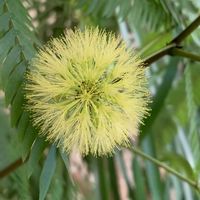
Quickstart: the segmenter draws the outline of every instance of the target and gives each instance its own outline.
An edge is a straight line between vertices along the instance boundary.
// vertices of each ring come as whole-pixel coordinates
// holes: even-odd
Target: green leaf
[[[14,183],[18,183],[12,186],[18,191],[17,197],[18,199],[22,199],[31,200],[32,198],[31,199],[30,187],[30,183],[28,179],[27,178],[27,170],[26,165],[24,165],[20,167],[15,173],[11,174],[12,179]]]
[[[162,48],[166,46],[166,45],[172,38],[171,32],[169,31],[164,31],[166,32],[156,33],[152,33],[144,36],[143,40],[144,40],[143,44],[141,44],[142,48],[137,52],[141,57],[142,58],[148,57],[149,56],[158,51]]]
[[[64,152],[63,153],[60,149],[59,154],[60,152],[60,157],[61,157],[65,165],[66,170],[65,168],[64,172],[66,172],[66,176],[64,177],[65,179],[65,183],[67,186],[67,188],[64,193],[65,193],[65,198],[67,199],[71,199],[71,195],[73,194],[73,195],[77,193],[78,191],[78,184],[75,183],[77,182],[74,182],[72,175],[72,173],[70,173],[70,166],[69,159],[68,155]]]
[[[27,157],[30,149],[34,141],[37,136],[37,135],[34,130],[30,122],[29,123],[29,124],[26,130],[25,135],[22,141],[21,150],[22,158],[24,161]]]
[[[152,30],[157,30],[162,26],[168,27],[173,21],[173,19],[169,12],[165,9],[161,1],[153,0],[149,1],[143,0],[135,0],[129,12],[128,19],[129,20],[127,20],[129,24],[135,26],[149,30],[154,31]]]
[[[107,6],[105,7],[103,12],[103,16],[111,17],[111,16],[115,11],[117,5],[119,1],[117,0],[111,0],[107,2]]]
[[[0,0],[0,14],[1,16],[4,12],[4,1],[2,0]]]
[[[44,166],[41,173],[39,185],[39,200],[44,200],[46,196],[48,190],[53,176],[56,168],[56,147],[52,145],[50,149],[46,160],[44,164]]]
[[[28,32],[30,32],[30,29],[33,28],[32,24],[31,24],[29,15],[28,14],[26,9],[24,9],[23,4],[22,6],[21,1],[11,0],[6,0],[5,3],[6,7],[9,11],[13,11],[9,13],[11,14],[10,15],[14,22],[17,22],[17,26],[23,26],[23,29],[28,28]],[[23,23],[20,21],[23,20]]]
[[[48,198],[54,200],[60,200],[64,199],[66,200],[69,199],[64,196],[64,193],[67,189],[68,191],[70,186],[67,182],[66,184],[66,180],[64,176],[63,175],[63,167],[64,169],[63,163],[59,158],[57,161],[56,171],[54,176],[57,177],[53,179],[52,182],[51,186],[49,190]],[[67,188],[65,187],[66,185],[67,187]],[[70,197],[71,199],[71,196]]]
[[[169,63],[166,67],[166,71],[164,76],[162,82],[157,90],[156,94],[153,98],[151,106],[151,112],[149,116],[149,117],[146,118],[145,117],[143,125],[144,124],[141,128],[142,132],[142,134],[140,134],[140,138],[143,139],[148,133],[150,128],[153,124],[161,110],[164,105],[165,100],[169,92],[176,74],[177,68],[177,67],[179,60],[178,58],[171,58]]]
[[[19,138],[21,138],[21,143],[22,149],[23,159],[27,156],[30,150],[32,144],[36,136],[34,128],[28,123],[29,117],[27,113],[25,113],[24,108],[23,88],[24,74],[28,67],[28,64],[36,52],[35,46],[40,44],[35,35],[34,29],[27,11],[22,4],[20,0],[2,0],[0,3],[0,60],[2,83],[5,94],[6,105],[11,105],[11,125],[17,127],[20,135]],[[28,152],[23,152],[26,150]]]
[[[163,154],[163,157],[162,155],[161,160],[166,161],[164,162],[169,162],[169,165],[178,171],[183,173],[187,175],[187,177],[193,180],[195,180],[195,176],[192,168],[188,161],[182,156],[177,154],[178,153],[170,152],[172,153],[167,153]]]
[[[16,134],[12,128],[10,126],[9,119],[9,115],[5,112],[4,105],[4,98],[0,97],[0,162],[0,171],[14,161],[13,160],[17,159],[17,153],[15,148],[14,150],[16,154],[11,153],[11,150],[13,150],[13,146],[12,145],[8,145],[9,142],[13,142],[15,140],[15,136]]]
[[[157,166],[149,161],[146,160],[145,162],[147,177],[147,179],[150,191],[152,195],[152,199],[154,200],[158,200],[163,199],[163,191],[162,184],[159,171],[158,166]],[[146,138],[143,140],[142,144],[142,148],[144,152],[153,157],[156,157],[155,152],[154,142],[153,141],[152,134],[148,134]]]
[[[79,0],[75,3],[77,3],[78,7],[82,9],[86,15],[93,14],[91,15],[97,18],[97,20],[100,20],[106,17],[106,18],[110,18],[114,16],[116,16],[116,11],[118,11],[118,17],[121,19],[125,19],[127,20],[129,24],[134,25],[136,24],[141,26],[141,25],[149,30],[154,30],[159,28],[164,25],[168,27],[173,21],[173,18],[171,17],[171,13],[168,12],[160,1],[154,0],[149,1],[145,0],[124,1],[116,0],[108,0],[110,1],[105,0],[97,1],[98,0],[88,1]]]
[[[26,130],[29,124],[29,120],[28,113],[24,111],[23,110],[23,115],[22,113],[21,117],[19,121],[18,128],[19,141],[22,142],[25,135]]]
[[[135,190],[135,200],[145,200],[147,199],[146,195],[145,186],[145,182],[144,175],[142,171],[141,165],[140,164],[139,159],[136,155],[132,162],[132,167],[134,176]]]
[[[110,180],[111,187],[112,191],[113,199],[118,200],[120,200],[120,197],[118,185],[117,174],[116,169],[115,162],[114,158],[110,157],[112,158],[108,158],[108,165]]]
[[[22,108],[24,105],[23,106],[24,100],[24,93],[22,91],[22,85],[18,88],[17,93],[14,98],[13,100],[13,104],[12,104],[13,106],[11,108],[11,126],[13,127],[17,126],[18,123],[21,115],[23,111],[22,112]]]
[[[36,167],[36,166],[39,161],[39,159],[40,159],[43,152],[47,144],[44,139],[45,138],[42,138],[38,137],[35,141],[32,148],[29,159],[27,165],[28,163],[28,177],[30,177],[31,176],[33,172]]]
[[[128,176],[127,171],[125,164],[125,162],[121,153],[121,151],[117,156],[118,160],[119,158],[118,162],[122,172],[122,174],[125,180],[126,184],[128,188],[128,194],[130,199],[134,200],[135,198],[135,192],[131,184]]]
[[[70,173],[69,159],[66,153],[60,151],[60,154],[63,161],[67,170],[67,173],[69,177],[70,183],[71,184],[74,186],[75,186],[75,184],[73,180],[72,175]]]
[[[16,66],[16,67],[9,77],[7,85],[5,87],[5,99],[7,106],[10,103],[12,103],[13,99],[16,94],[18,89],[22,83],[22,78],[26,70],[26,64],[24,61],[22,62]]]
[[[96,164],[98,176],[98,185],[99,195],[101,200],[109,200],[109,196],[108,185],[107,177],[105,171],[106,173],[104,160],[105,159],[99,158],[96,159]]]
[[[191,75],[191,71],[190,66],[187,66],[185,72],[185,84],[186,96],[188,112],[189,128],[189,132],[188,137],[195,160],[195,165],[197,166],[200,161],[200,139],[198,127],[198,117],[197,112],[198,114],[198,108],[194,100],[193,88]]]
[[[0,17],[0,26],[2,27],[1,30],[0,35],[0,39],[2,37],[3,33],[7,32],[9,28],[9,22],[10,18],[9,17],[9,13],[3,13]]]
[[[6,32],[4,36],[1,38],[0,39],[0,62],[1,64],[4,60],[9,51],[15,43],[15,32],[12,28],[10,31]]]
[[[7,85],[8,79],[12,71],[16,66],[18,64],[19,64],[21,57],[20,59],[21,47],[19,45],[15,45],[11,50],[7,56],[4,62],[1,73],[3,74],[1,76],[2,80],[4,90],[5,88],[6,83]]]

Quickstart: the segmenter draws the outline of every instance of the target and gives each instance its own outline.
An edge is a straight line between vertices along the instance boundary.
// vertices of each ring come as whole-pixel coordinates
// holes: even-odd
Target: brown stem
[[[24,164],[25,161],[26,163],[26,159],[23,163],[23,161],[21,158],[12,163],[2,170],[0,172],[0,179],[8,175],[13,171],[15,170],[23,164]]]

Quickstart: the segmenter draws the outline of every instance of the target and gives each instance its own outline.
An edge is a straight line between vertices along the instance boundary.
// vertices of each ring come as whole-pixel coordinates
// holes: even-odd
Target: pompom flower
[[[125,43],[121,42],[120,38],[111,33],[107,33],[96,28],[86,28],[84,33],[77,29],[76,31],[67,31],[64,36],[52,40],[42,49],[38,53],[32,61],[31,66],[26,76],[26,84],[25,88],[27,103],[27,107],[31,114],[33,125],[39,129],[39,133],[46,136],[47,140],[56,144],[65,151],[70,152],[74,148],[78,149],[83,155],[91,154],[96,155],[103,155],[112,153],[116,147],[128,145],[131,134],[136,134],[139,124],[144,116],[147,112],[148,94],[142,61],[128,49],[127,51]]]

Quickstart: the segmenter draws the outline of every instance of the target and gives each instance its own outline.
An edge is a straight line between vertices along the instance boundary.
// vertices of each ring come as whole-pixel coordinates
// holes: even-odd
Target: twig
[[[200,56],[199,55],[188,52],[181,49],[175,48],[173,48],[170,52],[171,55],[175,55],[188,58],[191,59],[195,61],[199,61],[200,63]]]
[[[178,55],[183,56],[183,54],[180,54],[180,51],[176,51],[176,53],[179,53],[179,54],[172,53],[172,50],[176,48],[180,48],[180,43],[194,31],[200,24],[200,16],[199,16],[187,27],[177,36],[173,39],[163,48],[155,53],[151,55],[145,59],[144,60],[144,65],[145,67],[160,59],[161,58],[166,55]],[[199,61],[200,57],[196,55],[195,54],[195,58],[193,54],[192,55],[187,54],[187,57],[193,59],[194,59]]]
[[[190,25],[177,36],[170,42],[170,44],[174,43],[179,44],[194,31],[200,24],[200,16],[198,16]]]
[[[150,161],[155,164],[164,169],[168,172],[174,175],[178,178],[181,179],[181,180],[186,182],[190,185],[195,188],[199,191],[200,191],[200,186],[197,182],[186,177],[181,174],[172,168],[168,166],[162,162],[161,162],[158,160],[146,154],[140,150],[134,147],[130,149],[132,150],[132,151],[145,159],[149,160]]]
[[[0,179],[3,178],[8,175],[12,172],[14,171],[22,165],[26,163],[27,162],[29,158],[29,153],[25,159],[20,158],[15,161],[2,170],[0,172]]]
[[[171,44],[169,45],[168,45],[155,53],[151,55],[145,59],[144,60],[144,65],[147,66],[153,63],[169,53],[171,49],[172,49],[177,46],[175,45],[177,44]]]
[[[3,178],[8,175],[13,171],[15,170],[23,164],[24,164],[25,161],[26,163],[26,159],[23,163],[23,161],[21,158],[19,159],[7,166],[7,167],[0,171],[0,179]]]

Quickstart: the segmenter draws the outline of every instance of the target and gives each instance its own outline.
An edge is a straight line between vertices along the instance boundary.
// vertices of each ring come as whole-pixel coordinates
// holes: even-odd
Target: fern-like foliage
[[[28,115],[23,109],[24,101],[23,88],[24,74],[27,69],[29,62],[37,50],[33,47],[38,45],[39,43],[33,31],[33,28],[26,10],[21,3],[20,0],[0,0],[0,66],[2,82],[2,86],[5,93],[5,101],[7,106],[11,104],[11,125],[18,128],[18,131],[23,144],[22,154],[24,159],[25,158],[30,147],[35,139],[36,135],[32,126],[29,120]]]
[[[195,167],[198,167],[199,169],[200,157],[200,153],[199,155],[200,149],[200,139],[198,127],[198,119],[197,114],[198,108],[194,100],[193,86],[192,82],[191,73],[190,65],[189,67],[188,65],[185,71],[185,84],[186,96],[188,112],[189,126],[189,132],[188,137],[195,160]]]
[[[169,10],[166,6],[165,1],[166,0],[150,0],[152,1],[146,0],[129,0],[125,1],[119,0],[108,0],[110,1],[104,0],[99,1],[97,0],[88,0],[90,1],[83,0],[79,0],[77,4],[77,6],[83,10],[86,16],[87,15],[91,15],[99,17],[103,17],[108,18],[115,15],[122,19],[126,19],[127,18],[130,24],[141,25],[149,30],[156,30],[161,27],[165,26],[169,26],[173,20],[173,19]]]

